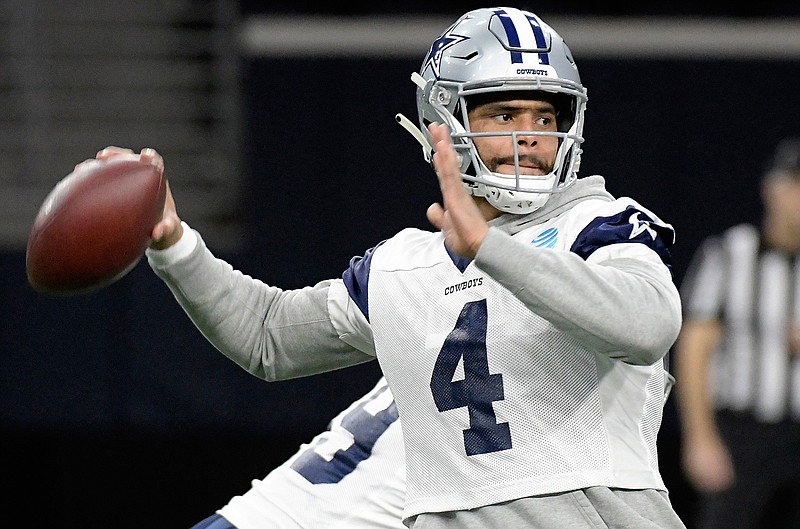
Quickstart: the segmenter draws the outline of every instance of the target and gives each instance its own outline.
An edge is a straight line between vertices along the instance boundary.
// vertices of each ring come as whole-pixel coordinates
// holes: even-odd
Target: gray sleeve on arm
[[[213,256],[196,232],[197,244],[188,256],[169,264],[161,264],[148,253],[149,263],[155,272],[166,284],[194,324],[212,345],[226,356],[255,376],[269,381],[294,378],[337,369],[374,360],[373,356],[360,352],[340,339],[329,318],[327,307],[327,293],[331,281],[321,282],[314,286],[296,290],[284,290],[271,286],[233,269],[231,265]]]
[[[634,243],[613,245],[598,250],[587,262],[574,253],[536,248],[522,244],[496,228],[491,227],[476,257],[477,265],[507,288],[532,311],[592,350],[632,364],[648,365],[659,361],[674,343],[681,326],[681,307],[679,295],[668,270],[653,251],[641,244]]]

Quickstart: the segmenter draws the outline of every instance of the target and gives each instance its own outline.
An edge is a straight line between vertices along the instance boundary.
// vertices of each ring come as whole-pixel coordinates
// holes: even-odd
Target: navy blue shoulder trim
[[[365,317],[369,322],[368,293],[368,288],[371,260],[374,252],[383,242],[366,251],[363,256],[355,256],[350,259],[349,267],[343,272],[342,278],[345,285],[351,298],[361,311]]]
[[[672,261],[671,251],[675,237],[674,230],[671,226],[653,218],[650,214],[633,206],[628,206],[625,210],[609,217],[597,217],[584,228],[577,237],[570,250],[586,260],[593,252],[602,247],[618,243],[629,243],[633,242],[644,244],[656,252],[664,263],[671,271]]]

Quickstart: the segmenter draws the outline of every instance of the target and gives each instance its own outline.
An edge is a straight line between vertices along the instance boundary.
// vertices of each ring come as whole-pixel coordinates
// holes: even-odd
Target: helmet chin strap
[[[416,125],[401,113],[397,113],[395,117],[396,121],[418,141],[422,147],[424,159],[429,163],[432,161],[433,148]]]
[[[537,193],[535,197],[530,197],[508,203],[504,198],[503,194],[496,190],[489,189],[485,184],[474,182],[464,179],[464,187],[470,195],[484,197],[494,207],[502,212],[527,213],[541,207],[548,198],[547,194]],[[432,160],[433,148],[417,126],[401,113],[395,115],[396,121],[416,139],[422,147],[425,159],[429,164]],[[457,162],[461,164],[463,155],[456,151]]]
[[[426,162],[430,163],[432,160],[433,148],[422,133],[417,126],[401,113],[397,113],[395,117],[396,121],[419,142],[423,149],[423,155]],[[424,89],[426,84],[425,79],[417,72],[412,72],[411,79],[419,88]]]
[[[417,126],[401,113],[397,113],[395,117],[396,121],[406,130],[419,142],[423,149],[423,154],[425,159],[429,164],[432,160],[433,148],[421,132]],[[459,166],[462,164],[463,156],[460,152],[456,152],[456,159]]]

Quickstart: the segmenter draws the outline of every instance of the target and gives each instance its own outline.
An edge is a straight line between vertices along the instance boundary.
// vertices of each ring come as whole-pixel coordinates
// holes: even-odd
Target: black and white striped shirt
[[[720,319],[724,326],[723,339],[712,361],[712,383],[716,408],[751,413],[758,421],[777,422],[786,419],[800,421],[800,355],[791,352],[787,336],[792,322],[800,319],[800,259],[765,247],[757,227],[743,223],[729,229],[722,234],[706,239],[696,253],[682,283],[681,292],[686,320]]]

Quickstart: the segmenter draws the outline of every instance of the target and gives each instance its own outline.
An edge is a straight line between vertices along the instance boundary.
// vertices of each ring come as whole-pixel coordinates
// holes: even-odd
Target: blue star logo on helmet
[[[422,72],[430,67],[436,79],[440,79],[440,66],[443,53],[447,48],[471,38],[470,37],[454,34],[447,30],[433,43],[423,65]]]
[[[547,229],[533,239],[531,242],[535,247],[542,248],[553,248],[557,242],[558,236],[558,230],[555,226]]]

